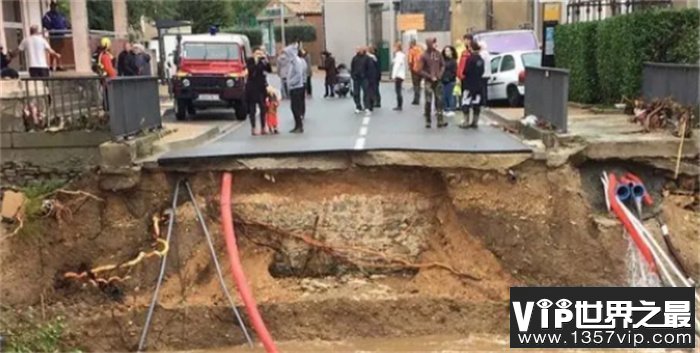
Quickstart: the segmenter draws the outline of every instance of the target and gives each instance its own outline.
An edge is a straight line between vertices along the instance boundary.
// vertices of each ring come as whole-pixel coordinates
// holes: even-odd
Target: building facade
[[[687,7],[700,7],[700,0],[450,0],[451,23],[452,41],[456,40],[462,37],[465,33],[488,30],[501,30],[529,28],[534,29],[540,41],[542,36],[542,16],[545,3],[558,3],[560,11],[559,23],[569,23],[601,20],[611,16],[624,14],[647,8],[651,6],[680,8]]]
[[[50,37],[50,41],[55,50],[62,54],[61,66],[83,73],[91,72],[91,54],[102,36],[107,36],[121,40],[127,39],[128,26],[126,0],[111,0],[113,6],[114,32],[92,31],[88,28],[88,17],[86,0],[70,0],[70,16],[68,20],[71,24],[71,31],[57,38]],[[29,35],[29,28],[33,25],[41,26],[43,14],[48,11],[50,0],[2,0],[0,10],[0,43],[7,50],[15,50],[21,41]],[[13,60],[11,66],[20,71],[26,71],[26,59],[21,57],[17,60]]]
[[[322,0],[272,0],[257,19],[263,28],[265,28],[264,32],[268,37],[266,43],[274,41],[276,42],[274,53],[278,53],[282,48],[281,38],[274,38],[274,34],[273,27],[280,26],[283,17],[286,26],[303,25],[309,25],[314,27],[316,32],[316,40],[312,42],[307,42],[303,43],[304,48],[310,54],[312,65],[318,65],[321,61],[321,53],[325,48],[326,38],[324,24],[324,9]],[[280,4],[285,7],[283,11],[280,10]],[[270,47],[267,51],[272,51]]]

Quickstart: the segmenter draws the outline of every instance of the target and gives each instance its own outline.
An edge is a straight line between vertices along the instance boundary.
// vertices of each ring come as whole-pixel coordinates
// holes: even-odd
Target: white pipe
[[[680,280],[683,285],[687,287],[694,287],[692,283],[684,276],[677,266],[660,246],[653,236],[639,220],[632,213],[626,206],[623,206],[623,210],[630,220],[635,228],[637,228],[644,237],[647,243],[651,243],[652,247],[649,247],[656,258],[659,252],[666,264],[659,263],[659,266],[663,269],[667,266],[670,266],[674,273]],[[696,289],[695,291],[695,299],[700,303],[700,294],[699,296]]]

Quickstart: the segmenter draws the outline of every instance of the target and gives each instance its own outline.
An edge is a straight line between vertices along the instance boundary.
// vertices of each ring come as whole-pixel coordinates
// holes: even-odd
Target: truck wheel
[[[247,108],[244,102],[240,100],[237,100],[233,102],[233,104],[235,111],[236,120],[241,121],[242,121],[246,120],[247,114]]]
[[[175,114],[176,120],[180,121],[182,120],[186,120],[187,116],[188,103],[187,100],[182,99],[178,99],[176,100],[175,109]]]

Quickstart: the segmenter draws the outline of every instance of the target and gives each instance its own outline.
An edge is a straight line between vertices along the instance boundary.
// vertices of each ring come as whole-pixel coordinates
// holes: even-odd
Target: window
[[[537,67],[541,66],[541,53],[539,52],[534,52],[530,53],[524,53],[521,58],[524,67]]]
[[[512,55],[507,55],[503,57],[501,64],[501,70],[499,71],[503,72],[513,70],[516,68],[515,61]]]
[[[21,4],[19,0],[3,0],[2,3],[3,16],[3,20],[7,22],[22,22],[21,11]]]
[[[502,57],[498,56],[500,57],[496,57],[491,60],[491,73],[494,74],[498,72],[498,69],[501,62]]]
[[[239,60],[241,55],[240,48],[237,44],[221,43],[195,43],[193,42],[184,44],[183,49],[183,57],[187,59],[200,60]]]

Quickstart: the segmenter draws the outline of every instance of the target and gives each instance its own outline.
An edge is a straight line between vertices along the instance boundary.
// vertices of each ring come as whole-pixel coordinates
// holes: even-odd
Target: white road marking
[[[362,119],[362,125],[359,130],[359,136],[356,141],[354,149],[357,150],[363,150],[366,142],[366,137],[368,133],[370,120],[371,120],[371,117],[367,116]]]

